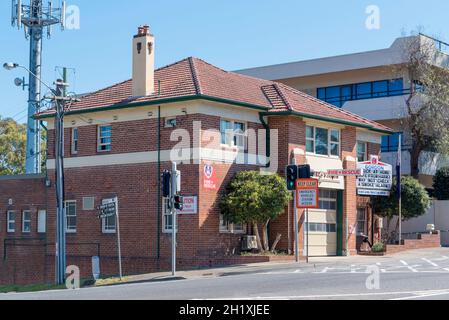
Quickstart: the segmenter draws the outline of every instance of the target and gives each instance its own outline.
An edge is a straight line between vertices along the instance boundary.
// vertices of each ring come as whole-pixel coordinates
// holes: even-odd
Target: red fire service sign
[[[319,208],[319,179],[298,179],[296,183],[297,201],[297,209],[315,209]]]

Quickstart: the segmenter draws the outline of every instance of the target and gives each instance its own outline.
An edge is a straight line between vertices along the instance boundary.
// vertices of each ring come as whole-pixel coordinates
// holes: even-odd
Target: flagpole
[[[399,135],[398,159],[397,168],[397,187],[398,191],[399,207],[399,245],[403,244],[402,243],[402,196],[401,175],[402,155],[402,135]]]

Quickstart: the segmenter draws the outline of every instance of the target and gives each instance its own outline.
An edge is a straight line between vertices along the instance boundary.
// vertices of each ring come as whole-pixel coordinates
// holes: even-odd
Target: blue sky
[[[88,0],[68,0],[68,4],[77,5],[80,9],[80,30],[55,31],[52,39],[44,42],[43,79],[50,84],[58,76],[55,66],[75,67],[76,73],[71,80],[71,90],[80,93],[95,90],[129,78],[131,73],[131,39],[139,24],[148,23],[156,37],[156,65],[162,66],[189,56],[195,56],[228,70],[377,49],[387,47],[402,33],[422,26],[427,33],[438,36],[444,40],[449,40],[449,2],[445,0],[428,0],[424,2],[416,0],[342,0],[338,1],[326,0],[244,0],[130,0],[126,1]],[[0,62],[13,61],[28,66],[29,43],[25,39],[22,32],[10,27],[10,1],[2,0],[0,6]],[[23,70],[6,71],[2,68],[0,72],[0,116],[15,116],[15,120],[25,121],[27,94],[13,85],[13,78],[25,75]],[[367,5],[377,5],[380,10],[381,25],[379,30],[369,30],[364,26],[367,16],[365,12]]]

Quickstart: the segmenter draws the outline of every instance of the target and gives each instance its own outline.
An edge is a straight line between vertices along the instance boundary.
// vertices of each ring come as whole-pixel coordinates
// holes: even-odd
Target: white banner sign
[[[364,195],[368,195],[389,196],[392,187],[393,179],[393,170],[392,165],[387,164],[380,161],[378,157],[372,156],[370,161],[358,163],[358,169],[363,170],[363,175],[358,177],[357,182],[358,194],[363,196]]]

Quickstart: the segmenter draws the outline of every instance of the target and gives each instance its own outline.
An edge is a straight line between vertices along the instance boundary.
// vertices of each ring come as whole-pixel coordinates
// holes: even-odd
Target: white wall
[[[434,224],[436,229],[441,231],[442,245],[445,246],[449,246],[449,201],[434,201],[434,205],[430,208],[426,214],[420,217],[407,221],[403,223],[403,233],[425,232],[427,224]]]

